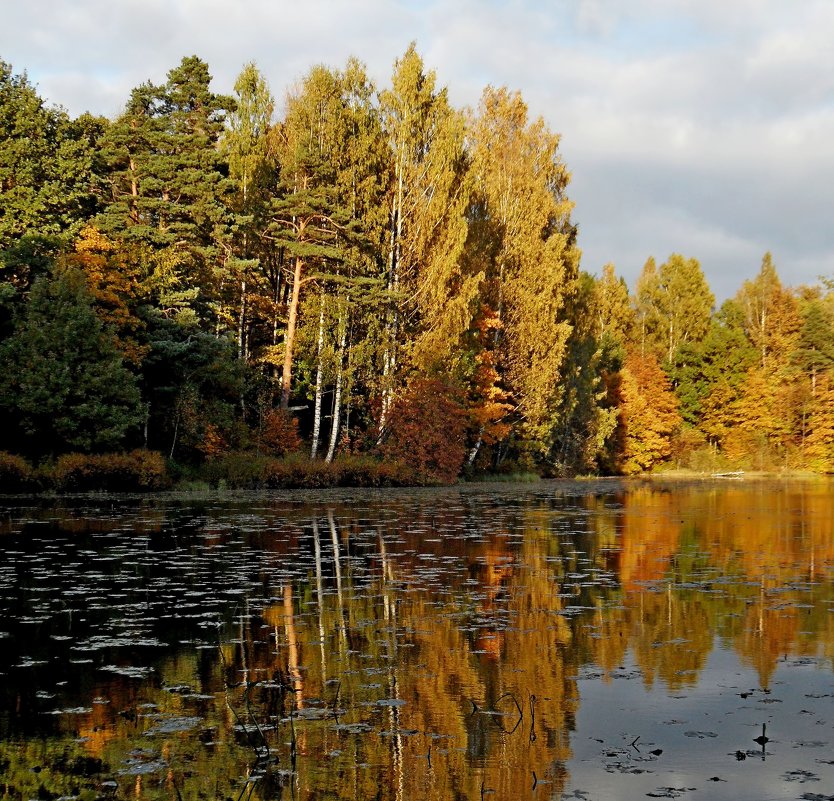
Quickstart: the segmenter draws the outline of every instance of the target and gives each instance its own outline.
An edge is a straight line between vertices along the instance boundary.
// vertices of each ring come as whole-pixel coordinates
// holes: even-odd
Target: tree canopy
[[[115,120],[69,114],[44,102],[25,74],[0,61],[0,403],[11,424],[0,433],[0,447],[40,461],[67,451],[154,449],[180,465],[200,466],[229,454],[282,454],[302,449],[322,462],[360,455],[410,467],[414,481],[453,480],[459,474],[533,470],[543,475],[654,470],[676,465],[698,469],[800,467],[829,471],[834,463],[831,400],[834,383],[834,278],[809,287],[785,287],[769,252],[755,275],[718,309],[698,259],[674,252],[662,262],[650,256],[631,289],[610,263],[593,272],[580,270],[581,243],[558,134],[532,115],[519,91],[488,85],[475,109],[458,108],[413,44],[395,61],[388,86],[377,87],[355,57],[340,67],[314,65],[279,102],[255,63],[244,64],[231,97],[214,93],[209,66],[195,55],[183,58],[159,84],[149,80],[133,89]]]

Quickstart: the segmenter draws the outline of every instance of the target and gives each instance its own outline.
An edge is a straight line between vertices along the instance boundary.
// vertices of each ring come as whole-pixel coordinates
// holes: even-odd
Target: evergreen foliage
[[[51,277],[38,279],[33,286],[25,312],[14,333],[0,348],[0,401],[13,425],[6,433],[14,443],[34,452],[58,453],[70,450],[97,451],[121,447],[140,421],[140,397],[135,377],[125,367],[112,332],[105,328],[97,316],[83,274],[75,270],[61,270]]]

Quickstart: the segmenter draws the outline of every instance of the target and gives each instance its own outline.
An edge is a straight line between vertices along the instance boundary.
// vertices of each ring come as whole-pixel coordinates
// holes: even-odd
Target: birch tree
[[[565,192],[570,177],[558,153],[559,137],[551,132],[541,118],[529,123],[527,108],[519,94],[489,87],[484,92],[472,130],[472,167],[479,203],[478,213],[488,221],[494,232],[493,256],[489,265],[483,297],[496,312],[501,325],[496,331],[499,367],[511,391],[526,437],[532,442],[547,443],[558,401],[560,381],[571,325],[564,315],[566,299],[575,289],[579,254],[575,244],[575,230],[570,221],[572,206]]]
[[[424,373],[447,361],[472,320],[480,277],[463,275],[460,261],[468,231],[465,214],[468,200],[463,117],[450,106],[446,88],[437,89],[435,72],[426,71],[413,43],[395,64],[391,89],[381,93],[381,111],[393,165],[389,203],[389,230],[387,256],[387,288],[390,297],[386,314],[382,365],[383,383],[380,429],[384,431],[398,379],[398,370],[406,338],[410,343],[404,364]]]
[[[248,298],[253,289],[251,282],[261,266],[260,236],[265,226],[264,218],[272,190],[271,178],[277,167],[270,151],[269,139],[275,102],[266,81],[253,63],[249,63],[243,69],[235,82],[236,108],[228,117],[228,125],[221,142],[221,147],[228,159],[230,176],[234,182],[235,190],[231,203],[236,216],[226,254],[226,272],[235,278],[239,291],[236,319],[238,357],[245,360],[249,354],[248,329],[251,315]]]

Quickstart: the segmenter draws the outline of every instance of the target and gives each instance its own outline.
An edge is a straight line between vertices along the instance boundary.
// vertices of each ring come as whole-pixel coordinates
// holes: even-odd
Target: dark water
[[[0,798],[23,799],[589,799],[832,799],[834,790],[834,482],[721,482],[668,485],[609,481],[426,491],[253,496],[206,500],[156,499],[5,503],[0,520]]]

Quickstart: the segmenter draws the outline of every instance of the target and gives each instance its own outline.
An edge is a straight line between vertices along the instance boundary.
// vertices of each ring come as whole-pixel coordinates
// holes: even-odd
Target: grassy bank
[[[77,492],[100,491],[127,492],[152,492],[164,490],[225,489],[258,490],[351,487],[385,487],[432,486],[447,483],[431,471],[399,461],[384,460],[370,456],[342,456],[329,463],[294,454],[279,458],[252,451],[231,452],[196,465],[185,465],[167,460],[158,452],[137,450],[118,454],[68,454],[34,465],[18,455],[0,452],[0,493]]]
[[[348,487],[364,488],[441,486],[453,483],[423,467],[417,467],[398,460],[386,460],[368,455],[346,455],[329,462],[314,460],[298,453],[280,457],[269,456],[255,451],[231,452],[196,465],[171,462],[158,452],[136,450],[125,453],[99,454],[68,454],[34,465],[18,455],[0,452],[0,494],[33,494],[43,492],[153,492],[167,490],[178,491],[317,489]],[[822,478],[821,474],[799,469],[737,471],[732,469],[702,470],[687,468],[671,468],[664,470],[638,474],[631,478],[650,481],[679,481],[713,479],[803,479]],[[535,482],[542,479],[535,472],[514,472],[464,476],[461,481],[478,483]]]

